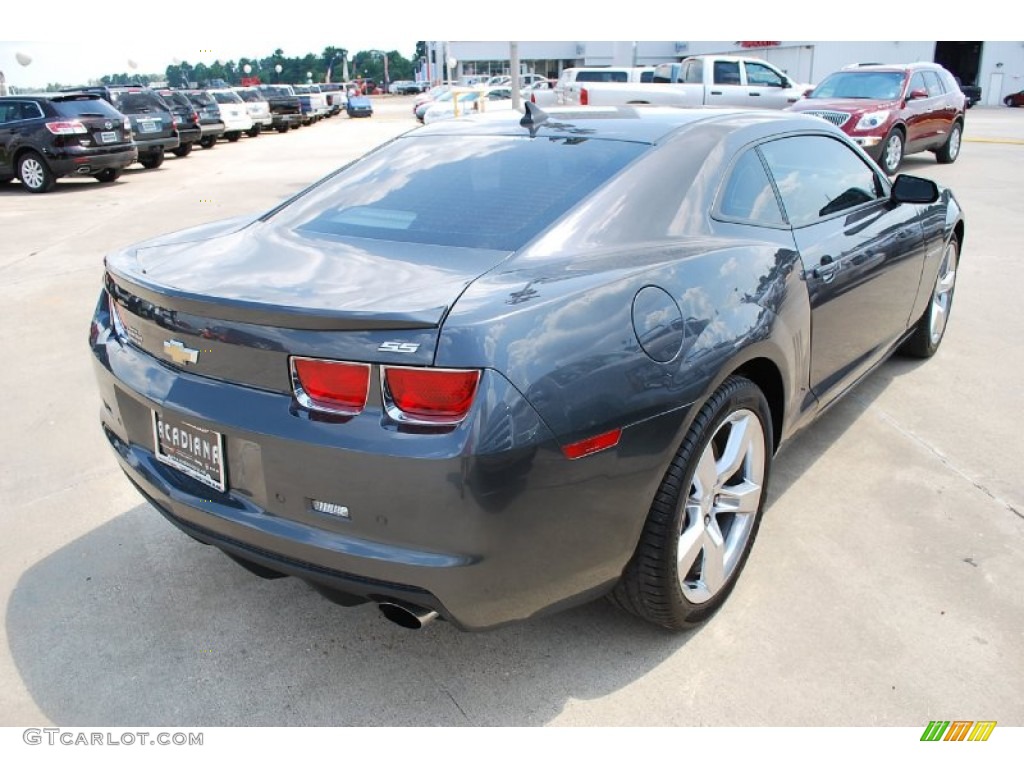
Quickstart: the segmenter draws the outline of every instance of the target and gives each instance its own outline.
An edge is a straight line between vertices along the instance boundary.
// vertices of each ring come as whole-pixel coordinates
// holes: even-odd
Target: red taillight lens
[[[86,134],[88,130],[83,123],[77,120],[69,121],[52,121],[45,123],[46,127],[52,134],[59,135]]]
[[[365,406],[369,387],[370,369],[369,364],[343,362],[297,357],[292,357],[293,385],[297,400],[305,407],[352,415],[359,413]]]
[[[401,420],[435,424],[455,424],[465,418],[471,408],[480,378],[480,371],[387,367],[383,369],[385,397],[399,411]]]
[[[589,96],[588,92],[586,88],[581,88],[580,93],[580,105],[585,105],[583,106],[589,105]]]

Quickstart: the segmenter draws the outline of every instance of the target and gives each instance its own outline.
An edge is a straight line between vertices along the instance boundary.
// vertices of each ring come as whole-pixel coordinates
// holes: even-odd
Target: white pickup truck
[[[565,89],[563,100],[566,105],[615,106],[637,104],[689,107],[704,106],[719,106],[782,109],[796,102],[810,86],[793,82],[789,77],[767,62],[759,59],[733,56],[692,56],[680,62],[657,65],[651,83],[574,82]]]

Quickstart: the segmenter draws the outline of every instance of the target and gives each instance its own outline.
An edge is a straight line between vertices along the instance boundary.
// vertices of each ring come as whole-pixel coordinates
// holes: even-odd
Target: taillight
[[[128,341],[129,337],[126,329],[120,314],[120,309],[115,299],[108,293],[108,309],[111,322],[111,326],[118,340],[123,341]]]
[[[45,123],[46,127],[52,134],[57,135],[88,134],[88,130],[82,122],[77,120],[69,121],[52,121]]]
[[[129,135],[131,131],[131,123],[129,118],[125,117],[123,121],[123,130]]]
[[[365,406],[369,389],[370,365],[362,363],[342,362],[292,356],[291,361],[293,390],[299,403],[308,408],[350,415],[358,414]]]
[[[589,96],[588,92],[586,88],[581,88],[580,91],[579,104],[585,106],[589,104]]]
[[[194,112],[193,112],[190,119],[192,123],[194,123],[198,124],[200,120],[198,113]]]
[[[530,97],[530,101],[535,104],[537,103],[536,99],[536,95],[534,92]]]
[[[425,368],[411,368],[384,366],[382,370],[382,383],[385,407],[392,418],[402,422],[435,425],[453,425],[463,421],[472,405],[480,378],[480,371]]]

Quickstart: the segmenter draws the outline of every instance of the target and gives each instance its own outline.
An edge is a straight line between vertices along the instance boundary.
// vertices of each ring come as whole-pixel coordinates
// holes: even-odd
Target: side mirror
[[[907,99],[908,101],[912,100],[928,98],[929,95],[926,89],[913,89],[908,95]]]
[[[813,93],[814,89],[813,87],[809,87],[803,92],[802,97],[805,98],[810,98],[811,94]]]
[[[891,200],[895,203],[927,204],[936,202],[939,197],[938,185],[932,180],[905,174],[900,174],[893,182],[891,193]]]

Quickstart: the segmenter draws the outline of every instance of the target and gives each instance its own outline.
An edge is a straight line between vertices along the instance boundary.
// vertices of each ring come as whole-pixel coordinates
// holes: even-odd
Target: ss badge
[[[410,354],[415,353],[421,344],[415,343],[411,343],[392,341],[382,342],[377,351],[384,352],[406,353]]]

